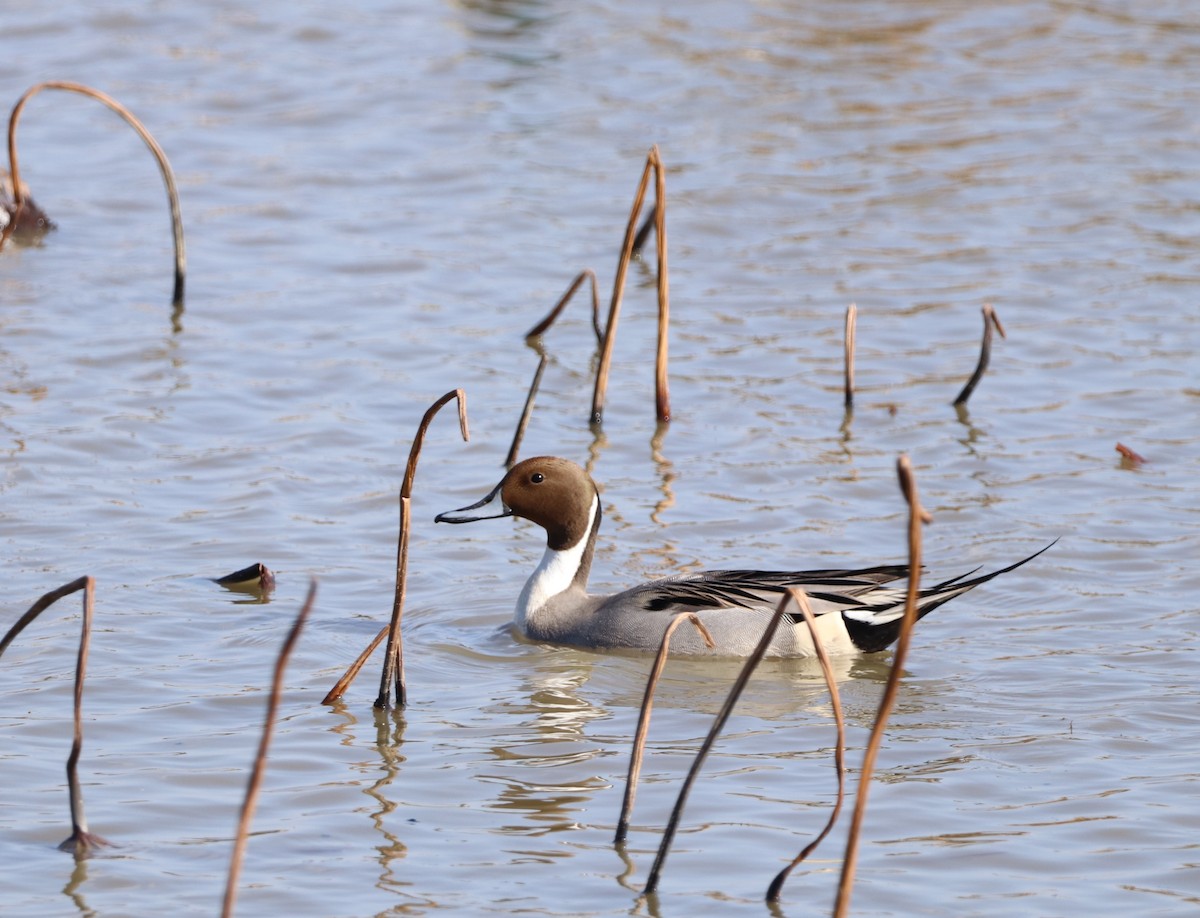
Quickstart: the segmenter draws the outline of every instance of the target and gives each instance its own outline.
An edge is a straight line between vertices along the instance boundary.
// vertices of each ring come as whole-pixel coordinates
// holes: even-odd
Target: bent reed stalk
[[[84,576],[44,594],[27,610],[0,640],[0,655],[24,629],[57,600],[78,591],[83,590],[81,633],[76,662],[73,695],[73,743],[66,765],[72,826],[72,834],[58,846],[60,850],[68,851],[79,857],[87,857],[93,848],[113,844],[104,838],[89,831],[85,815],[81,784],[78,777],[78,764],[82,750],[82,700],[90,642],[94,603],[94,577]]]
[[[14,225],[25,203],[26,194],[22,190],[16,144],[16,130],[23,108],[29,100],[43,90],[50,89],[80,94],[100,102],[123,118],[138,134],[154,156],[165,183],[170,207],[174,245],[175,269],[173,305],[179,308],[183,303],[186,272],[186,253],[180,204],[174,176],[164,151],[138,118],[120,102],[100,91],[83,84],[67,81],[45,81],[34,85],[22,95],[12,110],[8,127],[8,151],[15,209]]]
[[[825,826],[813,841],[800,851],[793,860],[778,873],[768,888],[764,899],[769,903],[777,902],[781,896],[783,887],[793,869],[813,852],[827,836],[835,825],[843,806],[845,794],[845,727],[839,692],[831,663],[818,634],[815,617],[811,609],[806,592],[801,588],[789,588],[789,592],[799,608],[808,627],[821,668],[829,690],[836,729],[836,738],[834,758],[837,778],[837,795],[835,804]]]
[[[922,558],[922,540],[921,525],[933,519],[920,505],[915,478],[908,456],[901,455],[896,464],[901,489],[909,507],[908,527],[909,571],[905,609],[889,675],[863,759],[854,809],[848,835],[834,909],[834,918],[844,918],[847,914],[857,866],[858,846],[874,766],[885,729],[897,696],[913,628],[917,618],[917,606]]]
[[[711,648],[715,646],[712,636],[696,614],[691,612],[683,612],[674,616],[665,630],[646,685],[634,739],[626,781],[625,793],[613,843],[620,846],[628,836],[629,821],[636,794],[655,691],[668,658],[670,639],[679,625],[689,620],[699,632],[707,647]]]
[[[680,790],[676,803],[670,816],[654,862],[642,894],[648,896],[656,893],[662,870],[689,795],[703,763],[728,719],[754,671],[764,656],[767,649],[792,598],[789,592],[782,597],[766,626],[758,644],[746,661],[699,749]]]
[[[984,374],[989,364],[992,345],[992,331],[994,326],[1002,338],[1006,338],[1006,334],[997,314],[991,304],[986,304],[982,307],[983,323],[983,330],[979,357],[974,372],[952,403],[956,408],[965,405]]]
[[[255,811],[278,709],[285,668],[313,605],[317,587],[315,578],[310,584],[305,601],[285,639],[276,662],[260,742],[252,768],[239,818],[230,865],[221,915],[225,918],[232,916],[237,893],[237,885],[251,822]]]
[[[661,422],[669,421],[671,416],[667,370],[668,359],[669,283],[667,259],[665,170],[657,145],[653,145],[648,154],[629,217],[619,260],[597,370],[590,417],[591,426],[597,427],[602,423],[604,403],[621,304],[637,231],[637,220],[644,203],[651,173],[655,176],[655,207],[654,211],[657,253],[658,336],[655,370],[656,390],[656,417]]]
[[[463,440],[469,442],[469,433],[465,391],[456,388],[437,399],[425,412],[413,441],[400,491],[400,525],[398,538],[396,575],[391,618],[343,675],[322,699],[322,704],[331,704],[343,695],[376,648],[387,638],[388,643],[375,708],[390,708],[391,687],[394,682],[398,706],[406,706],[407,699],[404,673],[401,628],[406,586],[408,545],[410,522],[410,501],[419,456],[429,427],[434,417],[445,404],[452,400],[457,400],[459,425]]]

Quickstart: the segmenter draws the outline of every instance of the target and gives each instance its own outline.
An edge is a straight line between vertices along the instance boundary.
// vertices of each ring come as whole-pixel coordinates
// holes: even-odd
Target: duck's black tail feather
[[[871,653],[886,649],[898,638],[903,620],[907,590],[899,588],[882,588],[861,597],[864,604],[842,612],[843,620],[852,641],[862,652]],[[1036,552],[1008,566],[971,579],[972,571],[919,591],[917,614],[918,620],[948,601],[996,577],[1022,566],[1051,548],[1059,539],[1055,540]]]

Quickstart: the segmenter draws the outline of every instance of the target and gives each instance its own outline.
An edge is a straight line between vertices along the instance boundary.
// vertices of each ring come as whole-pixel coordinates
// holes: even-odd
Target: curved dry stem
[[[639,257],[643,249],[650,232],[657,226],[657,208],[652,208],[643,222],[634,239],[632,251],[632,257]]]
[[[24,629],[54,602],[74,592],[83,591],[81,632],[75,674],[73,702],[73,743],[66,765],[72,826],[72,835],[58,846],[62,849],[84,857],[92,848],[111,844],[103,838],[88,831],[80,782],[78,778],[78,763],[82,750],[82,700],[90,642],[94,603],[94,577],[84,576],[44,594],[27,610],[0,640],[0,655]]]
[[[539,359],[539,363],[534,375],[507,455],[504,462],[505,468],[510,468],[516,463],[519,450],[528,426],[537,392],[548,360],[546,354],[542,352]]]
[[[910,509],[908,522],[909,570],[905,610],[890,672],[864,756],[859,782],[834,909],[834,918],[843,918],[847,913],[857,865],[858,845],[875,761],[898,690],[914,624],[917,618],[917,605],[922,558],[921,523],[930,521],[931,517],[920,505],[915,480],[908,457],[901,455],[897,464],[901,488]]]
[[[391,624],[384,624],[375,637],[322,700],[322,704],[334,704],[343,696],[346,690],[370,657],[391,631]]]
[[[622,298],[633,250],[638,217],[645,200],[651,170],[655,175],[655,220],[658,260],[658,344],[656,356],[656,412],[659,421],[670,420],[669,389],[667,377],[669,308],[669,282],[667,264],[665,173],[657,145],[653,145],[647,157],[627,225],[614,283],[613,292],[603,338],[594,389],[590,421],[594,427],[602,422],[603,409]]]
[[[991,304],[986,304],[982,307],[983,323],[983,331],[979,358],[974,372],[952,404],[957,407],[965,405],[979,382],[982,378],[989,364],[992,344],[992,333],[993,327],[999,332],[1002,338],[1006,337],[1003,327]]]
[[[844,343],[844,405],[848,413],[853,406],[855,387],[855,362],[857,306],[852,303],[847,308],[845,318]]]
[[[775,902],[780,898],[783,887],[792,870],[815,850],[832,829],[836,822],[844,802],[845,780],[845,728],[838,688],[829,658],[819,637],[815,617],[812,612],[805,591],[800,588],[789,588],[789,592],[797,604],[807,625],[829,690],[836,727],[835,766],[837,777],[837,798],[833,809],[825,826],[815,839],[800,852],[788,865],[779,872],[770,885],[765,896],[767,902]]]
[[[644,895],[651,895],[656,892],[661,872],[678,826],[688,796],[703,763],[749,680],[754,670],[762,659],[775,634],[791,598],[791,594],[784,594],[768,623],[758,644],[743,666],[698,752],[683,783],[666,828],[644,890]]]
[[[400,492],[400,523],[397,551],[397,569],[392,614],[389,624],[383,626],[370,643],[322,699],[322,704],[331,704],[342,697],[374,651],[387,636],[389,641],[376,707],[385,708],[390,706],[390,684],[395,683],[399,705],[403,706],[406,702],[400,629],[407,573],[407,553],[410,516],[410,498],[418,460],[426,433],[435,415],[449,401],[457,399],[460,430],[464,440],[469,441],[465,391],[456,388],[436,400],[424,414],[411,448]]]
[[[252,769],[239,819],[221,915],[226,918],[232,915],[237,892],[237,884],[250,826],[256,806],[278,708],[285,668],[305,622],[311,610],[316,594],[316,580],[310,582],[306,599],[285,639],[276,662],[261,738]]]
[[[465,391],[456,388],[437,399],[426,411],[420,423],[412,445],[400,493],[400,523],[397,553],[397,566],[393,606],[388,635],[388,640],[378,696],[374,704],[380,710],[390,707],[391,687],[394,682],[398,706],[406,706],[406,689],[404,672],[401,628],[407,575],[409,533],[411,516],[411,493],[419,456],[428,429],[434,417],[445,404],[452,400],[457,400],[460,431],[464,441],[469,441]]]
[[[627,838],[630,814],[633,808],[653,702],[654,693],[668,657],[670,640],[677,627],[685,621],[690,621],[697,628],[709,649],[715,646],[711,635],[696,614],[691,612],[683,612],[674,616],[664,632],[659,649],[647,681],[632,749],[622,807],[613,843],[620,845]]]
[[[72,835],[58,846],[62,850],[72,852],[78,857],[87,857],[93,848],[111,845],[106,839],[89,831],[85,815],[81,784],[78,775],[78,763],[82,750],[82,699],[89,651],[94,602],[94,579],[89,576],[81,579],[85,580],[81,634],[78,652],[74,688],[73,721],[73,744],[66,766],[68,782],[72,830]]]
[[[36,84],[23,94],[14,107],[10,116],[8,130],[8,150],[15,208],[18,216],[25,202],[20,178],[16,144],[16,129],[22,111],[27,101],[44,89],[52,89],[80,94],[99,101],[122,117],[138,134],[155,157],[166,186],[171,214],[175,259],[175,272],[173,302],[177,306],[183,302],[186,271],[186,254],[180,204],[174,176],[165,154],[157,142],[136,116],[120,103],[106,94],[83,84],[66,81],[47,81]]]
[[[84,576],[48,592],[39,598],[10,628],[0,641],[0,657],[16,637],[47,608],[59,599],[78,591],[87,589],[91,578]]]
[[[597,276],[591,268],[581,271],[549,313],[526,334],[527,339],[540,336],[552,326],[574,295],[582,285],[585,280],[590,279],[591,283],[592,305],[592,321],[593,329],[598,345],[602,344],[603,335],[599,323],[599,304]]]

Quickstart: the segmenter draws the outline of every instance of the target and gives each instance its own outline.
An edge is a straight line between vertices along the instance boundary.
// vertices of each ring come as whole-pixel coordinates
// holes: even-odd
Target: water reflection
[[[75,857],[75,864],[68,882],[62,891],[72,902],[81,915],[87,918],[91,918],[97,914],[92,908],[88,906],[81,890],[88,878],[88,859],[84,857]]]

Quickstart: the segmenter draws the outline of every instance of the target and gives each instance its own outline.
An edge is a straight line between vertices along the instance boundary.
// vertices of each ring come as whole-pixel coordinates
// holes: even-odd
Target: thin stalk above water
[[[21,182],[16,144],[16,129],[23,107],[34,96],[46,88],[80,94],[101,102],[124,119],[138,134],[154,156],[166,185],[171,215],[175,258],[175,277],[172,303],[178,308],[183,304],[186,272],[186,254],[180,204],[174,176],[166,156],[159,144],[135,115],[119,102],[106,94],[83,84],[67,81],[46,81],[34,85],[23,94],[14,107],[9,120],[7,140],[15,212],[13,220],[14,226],[27,198]]]
[[[669,421],[671,416],[667,370],[668,359],[669,283],[667,258],[665,170],[656,144],[648,154],[627,225],[614,283],[613,292],[603,338],[595,382],[590,420],[593,427],[602,424],[604,402],[621,304],[637,231],[637,220],[644,203],[651,173],[655,175],[655,206],[654,211],[657,253],[658,335],[655,370],[656,390],[656,416],[660,422]]]

